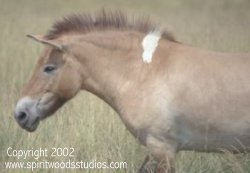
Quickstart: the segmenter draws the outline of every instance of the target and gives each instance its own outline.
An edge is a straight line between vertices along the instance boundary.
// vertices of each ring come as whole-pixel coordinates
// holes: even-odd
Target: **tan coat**
[[[104,31],[95,31],[83,34],[75,32],[71,32],[52,39],[36,36],[31,36],[32,38],[50,46],[46,48],[39,61],[33,76],[23,93],[23,99],[19,101],[16,110],[16,118],[21,127],[34,132],[40,120],[55,112],[62,104],[74,97],[82,88],[98,96],[109,104],[118,113],[130,132],[149,148],[151,154],[157,162],[156,173],[174,172],[174,163],[176,153],[181,150],[190,150],[210,152],[219,152],[225,150],[236,152],[250,151],[250,54],[227,54],[197,49],[165,38],[161,38],[153,55],[152,62],[148,64],[142,61],[142,41],[146,34],[135,31],[123,31],[108,30]],[[140,172],[147,172],[149,165],[147,157]],[[56,68],[51,71],[48,66],[52,64]],[[24,107],[31,111],[23,113]]]

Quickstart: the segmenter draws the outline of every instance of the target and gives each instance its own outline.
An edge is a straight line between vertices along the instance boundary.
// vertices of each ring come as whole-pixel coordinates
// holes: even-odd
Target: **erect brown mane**
[[[142,17],[140,18],[132,18],[130,21],[125,14],[120,11],[109,11],[103,10],[96,15],[92,15],[88,13],[86,14],[72,14],[64,17],[60,20],[56,21],[48,32],[45,37],[48,39],[55,39],[64,34],[77,33],[87,33],[92,31],[113,30],[121,30],[119,31],[127,30],[131,30],[146,33],[159,29],[159,27],[153,24],[149,18]],[[173,35],[167,31],[161,29],[162,37],[166,39],[171,41],[175,41]]]

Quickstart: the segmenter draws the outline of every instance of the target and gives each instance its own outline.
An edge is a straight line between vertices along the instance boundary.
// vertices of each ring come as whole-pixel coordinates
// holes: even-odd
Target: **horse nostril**
[[[22,111],[17,114],[16,115],[17,120],[20,121],[24,121],[22,120],[26,119],[27,115],[25,112]]]

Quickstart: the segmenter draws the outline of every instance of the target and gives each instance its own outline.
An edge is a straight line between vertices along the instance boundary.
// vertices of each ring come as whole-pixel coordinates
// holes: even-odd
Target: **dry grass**
[[[138,14],[149,14],[163,23],[174,33],[179,41],[195,46],[219,51],[236,52],[250,51],[250,0],[212,0],[208,1],[188,0],[151,0],[122,0],[109,0],[105,1],[99,0],[86,1],[74,0],[69,1],[65,0],[22,0],[0,0],[0,75],[0,147],[0,172],[31,172],[28,170],[12,169],[4,169],[3,162],[17,160],[6,156],[6,149],[10,147],[22,149],[32,148],[68,147],[74,147],[76,151],[75,160],[81,160],[90,161],[94,159],[101,161],[125,161],[129,164],[127,170],[96,170],[88,169],[83,172],[102,173],[112,173],[119,172],[136,173],[147,151],[127,132],[117,115],[104,103],[91,94],[83,92],[52,117],[43,122],[35,133],[30,134],[20,129],[14,120],[12,114],[22,86],[28,79],[42,46],[26,39],[25,34],[44,33],[55,18],[71,12],[86,11],[92,11],[104,7],[121,9]],[[181,152],[178,156],[177,169],[179,173],[245,173],[250,172],[250,161],[247,155],[234,155],[227,153],[223,155],[217,154],[204,154],[192,152]],[[49,172],[82,172],[82,170],[64,170],[56,169]],[[65,160],[61,158],[50,158],[47,160]],[[48,170],[36,170],[36,172],[48,172]]]

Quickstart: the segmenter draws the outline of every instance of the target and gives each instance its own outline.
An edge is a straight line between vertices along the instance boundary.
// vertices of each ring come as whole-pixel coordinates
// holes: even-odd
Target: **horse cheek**
[[[81,88],[81,84],[80,82],[81,80],[79,74],[76,73],[72,71],[66,75],[62,75],[62,77],[60,81],[59,79],[59,84],[58,86],[59,92],[61,96],[62,97],[66,99],[70,99],[76,95]]]

